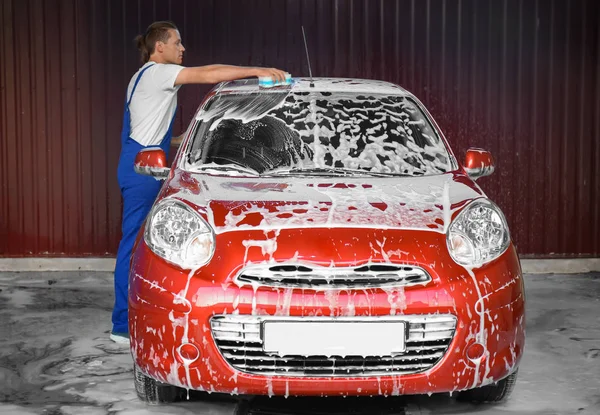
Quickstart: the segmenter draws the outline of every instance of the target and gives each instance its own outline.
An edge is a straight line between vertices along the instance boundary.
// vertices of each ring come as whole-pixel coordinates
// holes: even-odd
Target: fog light
[[[198,359],[200,353],[197,347],[190,343],[186,343],[181,345],[178,349],[178,353],[184,362],[191,363]]]
[[[469,359],[469,360],[474,361],[478,360],[484,355],[485,351],[485,349],[483,345],[479,343],[474,343],[467,347],[467,349],[466,354]]]

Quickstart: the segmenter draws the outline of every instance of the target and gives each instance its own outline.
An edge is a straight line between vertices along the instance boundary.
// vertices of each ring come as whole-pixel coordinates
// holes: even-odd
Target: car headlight
[[[176,199],[165,199],[155,206],[149,216],[144,235],[145,241],[152,251],[166,260],[185,269],[197,268],[207,263],[213,255],[215,247],[215,239],[213,230],[203,218],[192,208],[186,204]]]
[[[486,199],[480,199],[470,203],[465,209],[459,213],[450,226],[447,235],[447,245],[452,258],[461,265],[472,267],[481,265],[497,258],[508,248],[510,241],[510,236],[506,220],[500,209],[492,202]]]

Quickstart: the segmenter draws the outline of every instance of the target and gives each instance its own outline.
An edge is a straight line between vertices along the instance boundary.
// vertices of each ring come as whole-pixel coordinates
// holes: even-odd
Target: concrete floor
[[[0,272],[0,414],[185,414],[199,413],[207,415],[241,414],[351,414],[388,415],[411,414],[600,414],[600,273],[561,275],[526,275],[527,307],[527,342],[515,390],[507,403],[495,406],[477,406],[459,403],[447,395],[388,398],[251,398],[243,400],[235,397],[192,393],[190,401],[164,406],[147,406],[139,401],[133,387],[131,358],[127,349],[108,341],[112,303],[112,274],[99,272],[23,273]]]

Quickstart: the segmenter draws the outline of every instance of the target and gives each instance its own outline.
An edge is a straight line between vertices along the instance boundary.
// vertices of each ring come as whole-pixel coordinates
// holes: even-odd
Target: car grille
[[[308,265],[294,264],[260,265],[249,265],[240,271],[234,280],[240,285],[249,284],[273,287],[320,289],[380,288],[419,285],[423,285],[431,281],[431,277],[424,269],[414,266],[387,264],[374,264],[357,267],[325,267],[312,264]]]
[[[243,372],[262,375],[332,377],[403,375],[423,372],[433,367],[444,355],[453,337],[456,324],[456,317],[452,315],[411,315],[376,317],[363,317],[317,318],[225,315],[212,317],[211,324],[213,337],[220,352],[227,362],[236,369]],[[403,321],[407,323],[406,351],[402,354],[383,356],[331,356],[282,356],[264,351],[262,345],[261,322],[278,319],[288,321],[302,321],[308,319],[312,321],[327,321],[343,319],[347,321]]]

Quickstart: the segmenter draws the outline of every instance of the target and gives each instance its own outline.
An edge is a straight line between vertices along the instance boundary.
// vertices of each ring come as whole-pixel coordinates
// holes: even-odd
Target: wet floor
[[[0,273],[0,414],[163,414],[247,415],[347,414],[362,415],[441,414],[600,414],[600,273],[572,275],[527,275],[525,279],[527,300],[527,342],[515,390],[508,402],[496,406],[464,404],[445,394],[388,398],[302,398],[234,397],[214,394],[192,393],[189,401],[164,406],[149,406],[140,402],[135,394],[132,377],[132,362],[128,349],[110,342],[108,338],[112,305],[112,275],[107,273],[39,273]]]

